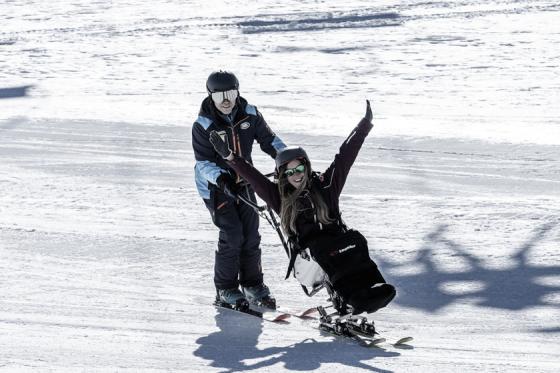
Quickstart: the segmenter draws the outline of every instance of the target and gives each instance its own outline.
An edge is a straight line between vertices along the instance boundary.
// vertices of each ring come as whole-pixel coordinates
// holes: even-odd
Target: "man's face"
[[[239,95],[238,90],[229,90],[227,91],[210,93],[215,106],[220,112],[226,115],[230,114],[234,108],[236,103],[236,100]]]

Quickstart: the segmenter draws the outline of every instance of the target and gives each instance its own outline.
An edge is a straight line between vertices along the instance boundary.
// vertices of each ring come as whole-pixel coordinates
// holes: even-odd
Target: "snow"
[[[560,126],[559,95],[560,89],[558,4],[551,1],[462,1],[452,2],[360,1],[220,1],[92,2],[58,1],[3,2],[0,6],[0,88],[28,86],[27,97],[0,99],[0,371],[178,371],[231,372],[238,371],[515,372],[557,372],[560,368]],[[322,334],[299,320],[281,325],[213,308],[213,261],[217,232],[194,186],[190,127],[203,97],[206,75],[216,68],[229,68],[239,76],[242,94],[259,107],[274,130],[289,144],[305,146],[317,171],[327,166],[345,136],[364,114],[366,97],[373,101],[375,125],[351,173],[341,199],[344,220],[367,236],[371,254],[399,294],[394,302],[373,316],[379,330],[390,340],[411,334],[415,339],[410,346],[369,349]],[[287,262],[276,233],[262,220],[261,224],[264,275],[280,305],[299,310],[325,302],[324,293],[308,299],[294,280],[283,281]],[[256,165],[268,173],[274,162],[255,148]]]

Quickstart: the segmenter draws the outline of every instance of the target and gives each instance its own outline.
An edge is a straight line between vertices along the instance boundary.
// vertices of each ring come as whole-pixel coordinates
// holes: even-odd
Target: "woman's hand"
[[[212,144],[217,153],[223,158],[228,160],[232,160],[233,158],[233,154],[227,142],[225,142],[217,132],[213,130],[210,134],[209,140]]]
[[[369,122],[371,123],[373,117],[371,108],[369,100],[366,100],[367,105],[366,108],[366,113],[364,118]]]

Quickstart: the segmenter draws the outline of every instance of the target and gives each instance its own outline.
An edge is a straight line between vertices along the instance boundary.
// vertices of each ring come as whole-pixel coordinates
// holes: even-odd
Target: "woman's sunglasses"
[[[303,173],[305,170],[305,164],[301,164],[291,169],[286,169],[284,172],[285,176],[288,177],[289,177],[297,173]]]

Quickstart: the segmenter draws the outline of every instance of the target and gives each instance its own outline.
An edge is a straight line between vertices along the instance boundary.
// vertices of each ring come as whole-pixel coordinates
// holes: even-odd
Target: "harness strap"
[[[288,241],[290,249],[289,256],[290,259],[285,279],[288,279],[294,267],[295,261],[297,257],[297,255],[299,255],[302,250],[297,243],[297,242],[294,241],[293,237],[289,237]]]

